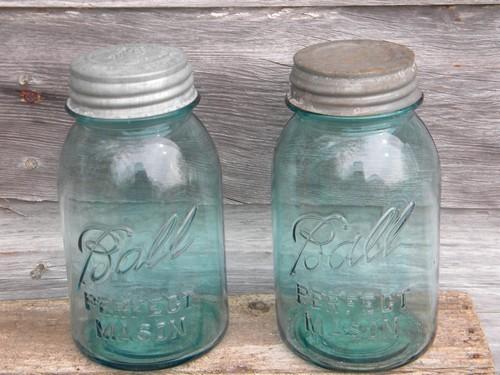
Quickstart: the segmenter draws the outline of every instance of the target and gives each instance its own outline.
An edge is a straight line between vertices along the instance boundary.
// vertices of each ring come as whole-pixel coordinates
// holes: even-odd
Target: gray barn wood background
[[[158,42],[182,47],[191,59],[202,100],[196,112],[206,125],[217,144],[223,166],[226,204],[228,271],[231,292],[264,292],[272,289],[272,265],[269,212],[271,162],[274,144],[290,113],[284,104],[293,52],[305,46],[327,40],[354,38],[384,39],[409,45],[416,53],[425,101],[419,112],[433,135],[440,153],[443,173],[441,285],[445,288],[462,289],[472,294],[499,367],[500,363],[500,1],[466,0],[365,0],[362,7],[352,0],[112,0],[79,2],[75,0],[0,0],[0,299],[52,297],[66,295],[64,262],[56,206],[56,171],[60,149],[72,121],[64,112],[64,102],[67,95],[68,64],[78,54],[100,46],[123,42]]]

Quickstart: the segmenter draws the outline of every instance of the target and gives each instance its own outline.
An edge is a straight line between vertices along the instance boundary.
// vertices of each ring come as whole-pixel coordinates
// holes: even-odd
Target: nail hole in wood
[[[267,312],[270,310],[270,306],[264,302],[262,301],[253,301],[248,304],[248,308],[252,310],[255,310],[263,312]]]
[[[34,280],[39,280],[43,277],[41,276],[48,271],[48,267],[47,265],[43,263],[40,263],[35,266],[35,267],[30,273],[31,278]]]
[[[38,92],[30,89],[21,89],[19,92],[20,97],[22,102],[29,104],[37,104],[41,102],[42,101],[42,97],[41,93]]]
[[[38,159],[32,158],[27,158],[24,163],[26,169],[31,170],[38,168],[39,164],[37,160]]]

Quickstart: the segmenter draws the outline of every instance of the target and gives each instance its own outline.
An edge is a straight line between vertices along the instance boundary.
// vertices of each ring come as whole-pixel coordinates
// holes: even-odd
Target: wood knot
[[[233,373],[255,373],[255,370],[245,365],[238,365],[235,367],[231,368],[230,372]]]
[[[473,359],[477,359],[482,358],[482,355],[479,353],[471,353],[470,355],[469,353],[469,358]]]
[[[249,303],[248,304],[248,308],[252,310],[255,310],[266,313],[267,312],[270,310],[270,306],[264,302],[262,301],[253,301]]]
[[[25,168],[29,170],[32,170],[38,168],[39,164],[37,160],[38,159],[32,158],[27,158],[24,163]]]
[[[35,267],[30,273],[31,278],[34,280],[39,280],[41,279],[43,274],[47,272],[49,268],[48,267],[47,265],[43,263],[40,263],[35,266]]]

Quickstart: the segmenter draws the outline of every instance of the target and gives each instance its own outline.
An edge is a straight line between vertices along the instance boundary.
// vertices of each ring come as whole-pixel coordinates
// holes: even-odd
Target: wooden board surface
[[[16,374],[35,373],[58,374],[62,373],[99,374],[115,372],[91,362],[78,352],[70,339],[67,300],[26,301],[0,302],[0,354],[0,373]],[[246,295],[230,298],[230,324],[227,334],[220,344],[206,355],[196,360],[160,373],[195,374],[246,373],[262,374],[277,373],[328,373],[328,371],[309,364],[290,352],[280,340],[275,320],[274,297],[270,295]],[[421,358],[390,373],[394,374],[494,374],[494,367],[489,349],[471,300],[466,294],[451,291],[441,294],[437,335],[433,345]]]
[[[67,295],[66,277],[57,203],[31,203],[0,200],[0,242],[0,299],[13,299],[59,297]],[[441,248],[440,279],[441,289],[460,289],[472,295],[496,360],[500,366],[500,281],[498,274],[500,263],[500,251],[498,233],[500,226],[500,210],[444,209],[441,216]],[[225,212],[227,267],[230,294],[255,293],[270,293],[273,289],[271,223],[269,205],[227,205]]]
[[[241,7],[246,8],[263,6],[268,7],[287,7],[310,6],[405,6],[448,5],[471,4],[499,4],[499,0],[365,0],[361,2],[352,0],[105,0],[101,1],[95,0],[82,1],[76,0],[0,0],[0,7],[22,7],[33,7],[37,8],[44,7],[75,8],[102,8],[135,7],[147,7],[176,8],[181,7],[188,8]]]
[[[202,101],[197,111],[216,141],[223,165],[226,201],[236,203],[268,203],[270,195],[270,169],[274,144],[290,113],[283,103],[293,52],[311,43],[344,38],[369,38],[386,39],[407,44],[417,52],[421,81],[427,99],[419,112],[433,134],[441,155],[443,171],[443,207],[500,208],[500,148],[498,144],[500,137],[500,32],[500,6],[459,6],[454,7],[361,7],[329,8],[322,7],[225,9],[163,9],[35,10],[5,9],[0,12],[0,188],[0,197],[33,200],[56,200],[56,171],[60,148],[71,122],[63,110],[66,88],[68,64],[76,55],[96,47],[118,42],[145,41],[167,43],[184,48],[193,64],[197,84],[202,95]]]

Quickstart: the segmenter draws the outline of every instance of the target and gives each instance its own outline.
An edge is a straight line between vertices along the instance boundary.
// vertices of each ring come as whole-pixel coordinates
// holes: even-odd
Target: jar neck
[[[415,116],[415,110],[423,103],[423,96],[415,103],[402,109],[396,111],[380,114],[368,116],[340,116],[328,115],[310,112],[301,109],[295,106],[286,100],[287,105],[301,121],[326,127],[331,130],[335,130],[353,132],[359,132],[374,131],[399,126],[408,121]]]
[[[200,101],[199,95],[195,101],[184,107],[174,111],[159,115],[149,117],[129,119],[104,119],[85,116],[74,112],[66,106],[66,110],[75,120],[77,125],[96,130],[113,133],[135,134],[144,133],[155,133],[161,131],[167,131],[176,127],[185,122],[186,118],[190,116],[193,110]]]

